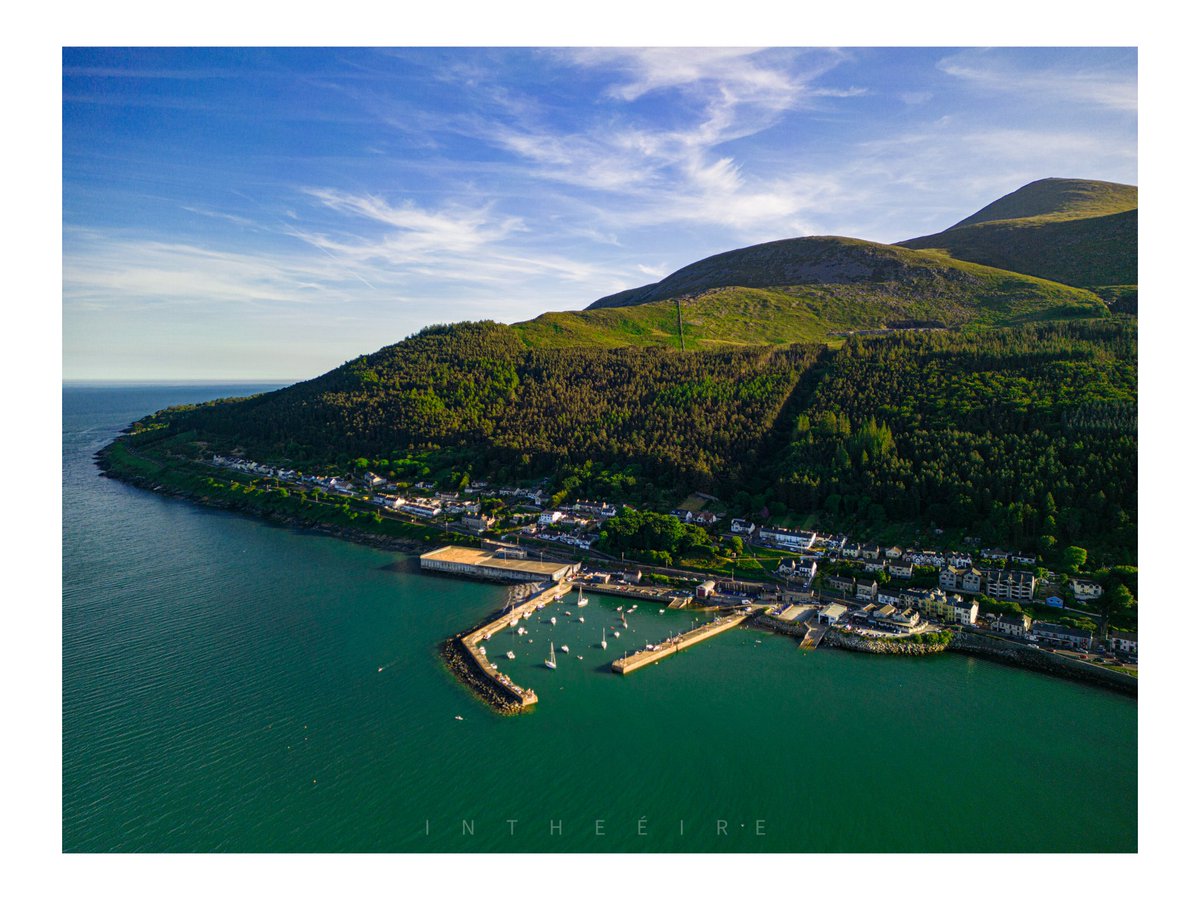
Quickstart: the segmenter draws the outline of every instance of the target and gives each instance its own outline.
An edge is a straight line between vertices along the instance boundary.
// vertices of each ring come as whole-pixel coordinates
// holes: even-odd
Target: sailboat
[[[602,627],[602,638],[600,644],[603,650],[607,648],[607,643],[605,633],[605,631]]]
[[[556,625],[556,617],[552,616],[550,619],[550,623],[553,625]]]
[[[556,669],[556,663],[554,649],[552,642],[550,644],[550,657],[544,661],[545,666],[550,669]]]
[[[579,585],[577,602],[576,603],[577,607],[584,607],[588,605],[589,601],[583,594],[582,585]]]

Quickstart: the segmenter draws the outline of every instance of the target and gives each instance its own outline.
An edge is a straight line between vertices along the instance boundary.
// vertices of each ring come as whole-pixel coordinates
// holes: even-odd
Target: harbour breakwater
[[[511,602],[480,624],[456,635],[442,644],[441,655],[450,672],[488,704],[501,714],[514,714],[537,704],[537,696],[532,690],[521,687],[499,670],[498,664],[490,661],[483,646],[494,634],[516,625],[527,611],[531,613],[559,600],[571,587],[569,581],[534,589],[530,594],[526,586],[515,586],[510,592]]]

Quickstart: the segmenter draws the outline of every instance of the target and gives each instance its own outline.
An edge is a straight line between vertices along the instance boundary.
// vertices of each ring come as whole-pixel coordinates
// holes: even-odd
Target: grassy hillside
[[[1046,179],[1026,186],[993,203],[944,232],[904,241],[898,246],[921,250],[941,250],[950,258],[969,261],[1086,288],[1137,284],[1137,187],[1118,184],[1061,179]]]
[[[1107,216],[1138,209],[1138,188],[1134,186],[1102,181],[1056,178],[1048,178],[1033,182],[997,200],[953,226],[957,228],[970,225],[1019,219],[1042,222],[1059,221]]]
[[[1000,326],[1053,319],[1104,317],[1109,313],[1097,295],[1076,288],[954,259],[944,253],[915,251],[843,238],[802,238],[745,248],[692,264],[654,286],[607,297],[583,311],[549,313],[513,326],[526,345],[540,347],[595,346],[679,346],[679,318],[686,349],[738,345],[823,341],[836,343],[845,332],[910,327]],[[628,303],[636,295],[641,302]]]

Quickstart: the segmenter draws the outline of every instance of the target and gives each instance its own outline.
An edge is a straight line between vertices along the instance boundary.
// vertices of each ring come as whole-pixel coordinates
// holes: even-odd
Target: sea
[[[439,642],[504,605],[504,587],[421,574],[410,557],[157,495],[100,476],[92,456],[132,421],[163,406],[273,390],[278,384],[69,384],[63,385],[62,846],[65,852],[1132,852],[1137,850],[1137,702],[1123,695],[954,653],[918,658],[877,657],[830,649],[801,651],[790,637],[739,628],[623,678],[608,670],[614,656],[690,626],[696,614],[640,604],[622,634],[600,649],[602,629],[619,625],[618,598],[592,597],[586,608],[528,620],[529,635],[498,634],[487,647],[502,669],[541,698],[532,712],[502,718],[450,676],[437,655]],[[542,665],[553,641],[558,669]]]

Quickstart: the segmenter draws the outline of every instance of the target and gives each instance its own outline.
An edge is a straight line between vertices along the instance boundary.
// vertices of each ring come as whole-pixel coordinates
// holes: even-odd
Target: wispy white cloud
[[[481,129],[476,136],[495,143],[525,163],[525,175],[608,195],[597,203],[597,213],[611,228],[685,222],[695,225],[721,225],[744,235],[763,229],[803,227],[805,207],[828,189],[813,190],[819,179],[808,176],[767,176],[747,170],[736,154],[725,149],[734,142],[760,133],[778,123],[786,113],[833,100],[861,97],[867,90],[816,85],[815,81],[847,58],[836,50],[813,53],[730,49],[679,49],[572,50],[566,56],[573,64],[613,75],[606,96],[628,106],[565,133],[533,116]],[[674,108],[675,125],[641,121],[635,103],[650,94],[676,91],[684,101]]]
[[[973,50],[956,54],[939,61],[938,68],[945,73],[988,91],[1019,94],[1034,101],[1044,98],[1091,105],[1129,112],[1137,111],[1137,81],[1135,73],[1115,70],[1111,67],[1084,66],[1065,62],[1052,66],[1021,67],[1010,54],[999,54],[985,50]]]
[[[63,300],[67,307],[133,309],[147,305],[160,306],[278,304],[300,304],[343,297],[346,274],[332,264],[310,256],[221,251],[193,244],[146,240],[94,230],[70,230],[64,235]]]

